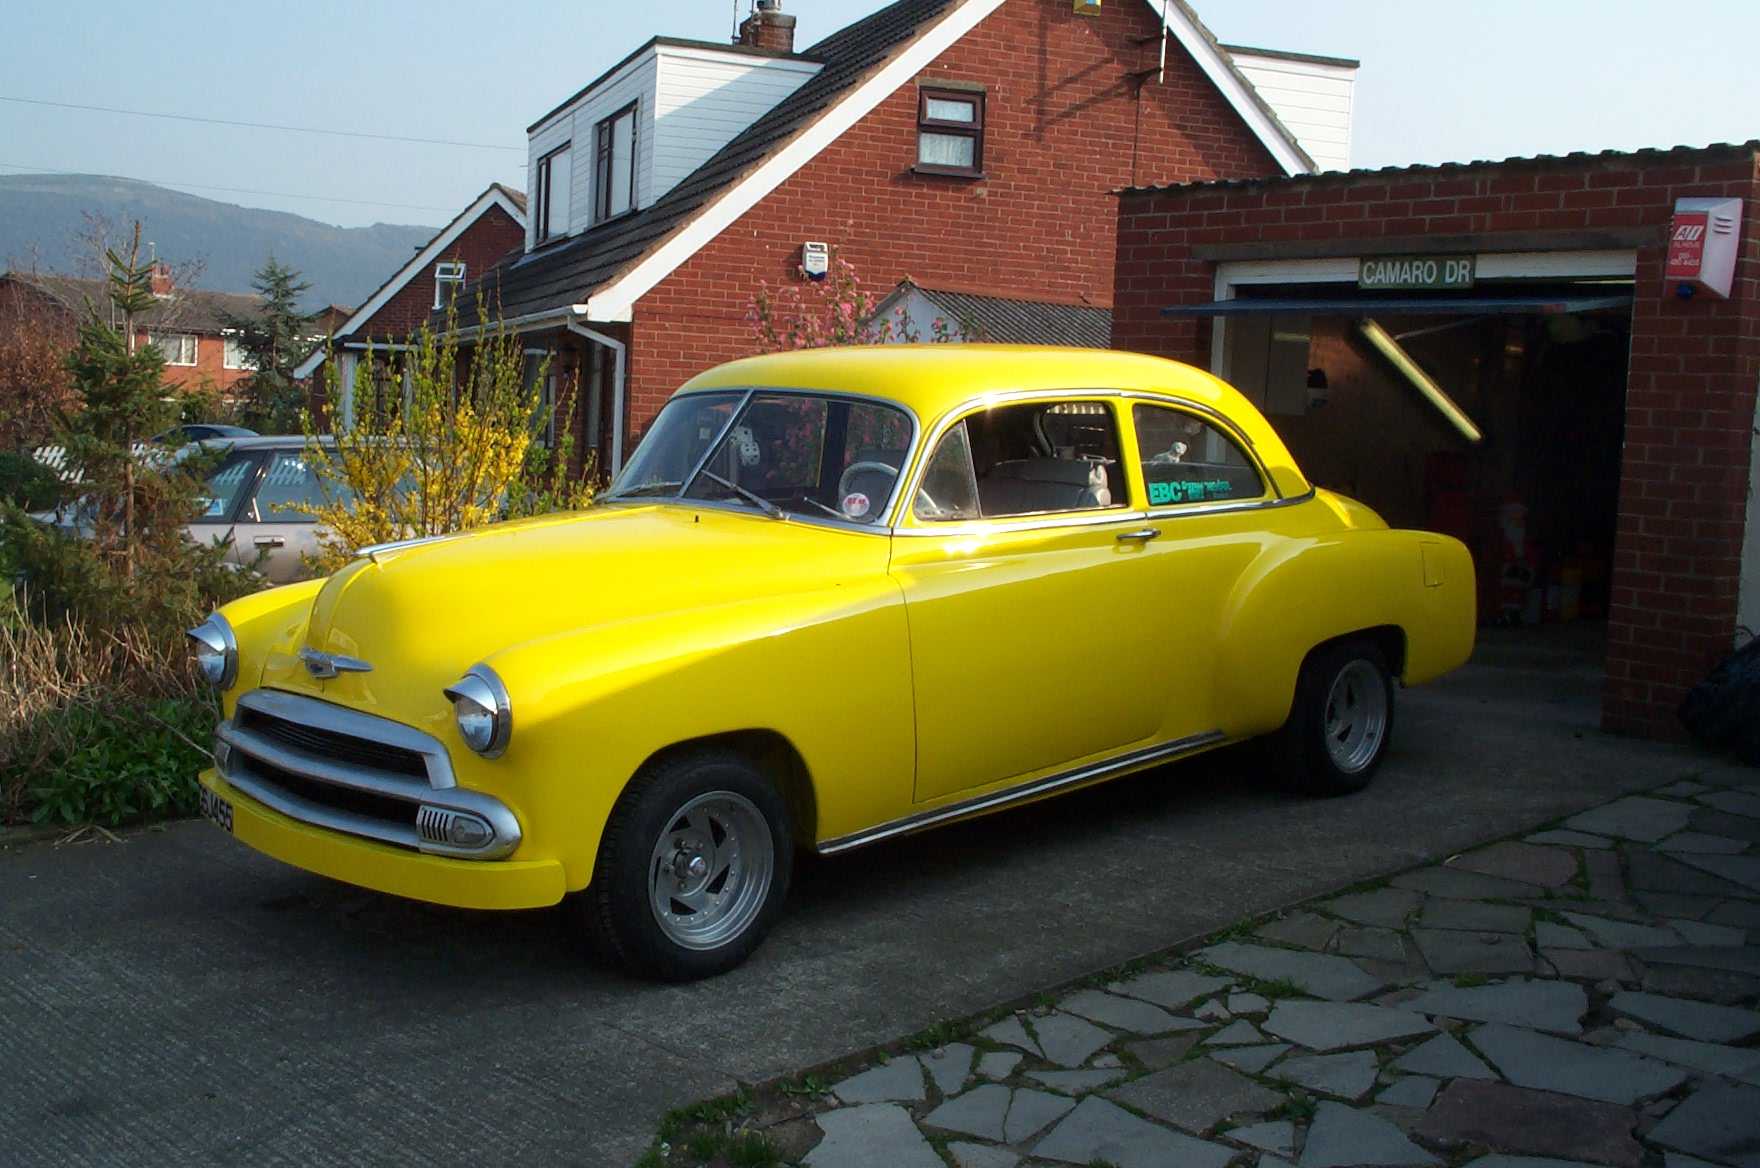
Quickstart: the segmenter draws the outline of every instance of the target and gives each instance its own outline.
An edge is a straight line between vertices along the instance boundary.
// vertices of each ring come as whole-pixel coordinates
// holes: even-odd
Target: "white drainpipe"
[[[622,466],[625,423],[625,389],[627,348],[626,344],[608,335],[589,328],[571,319],[566,326],[567,330],[614,350],[613,399],[613,425],[611,439],[611,457],[610,474],[615,475]]]

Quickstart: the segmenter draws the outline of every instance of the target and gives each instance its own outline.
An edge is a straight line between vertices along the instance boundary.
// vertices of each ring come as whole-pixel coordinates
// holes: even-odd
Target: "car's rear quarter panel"
[[[1223,732],[1236,738],[1275,731],[1287,718],[1302,663],[1314,648],[1343,636],[1374,629],[1397,629],[1403,642],[1403,660],[1388,663],[1408,685],[1428,681],[1463,663],[1472,650],[1476,615],[1473,567],[1466,547],[1450,537],[1418,531],[1329,525],[1273,543],[1237,581],[1218,628],[1217,709]],[[1320,499],[1305,506],[1325,507]]]

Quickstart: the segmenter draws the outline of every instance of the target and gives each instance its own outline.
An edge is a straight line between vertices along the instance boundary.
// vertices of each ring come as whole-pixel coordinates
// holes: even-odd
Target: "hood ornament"
[[[343,672],[365,673],[373,671],[373,665],[369,662],[349,656],[322,652],[308,647],[300,650],[298,655],[310,675],[319,680],[333,679]]]

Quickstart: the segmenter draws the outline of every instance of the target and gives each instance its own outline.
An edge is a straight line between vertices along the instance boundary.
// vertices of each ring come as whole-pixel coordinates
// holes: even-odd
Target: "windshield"
[[[910,446],[914,425],[905,410],[884,403],[820,394],[760,390],[745,392],[690,394],[673,399],[660,413],[606,498],[674,497],[731,502],[770,514],[790,514],[870,525],[882,522]]]

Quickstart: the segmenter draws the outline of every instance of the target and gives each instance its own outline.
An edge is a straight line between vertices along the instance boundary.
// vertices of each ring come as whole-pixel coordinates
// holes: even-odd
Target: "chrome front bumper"
[[[489,795],[457,787],[445,747],[435,738],[406,725],[308,697],[260,688],[239,697],[234,717],[217,727],[214,756],[217,768],[229,784],[281,814],[310,825],[445,857],[490,860],[508,856],[518,846],[522,834],[518,820],[507,806]]]

